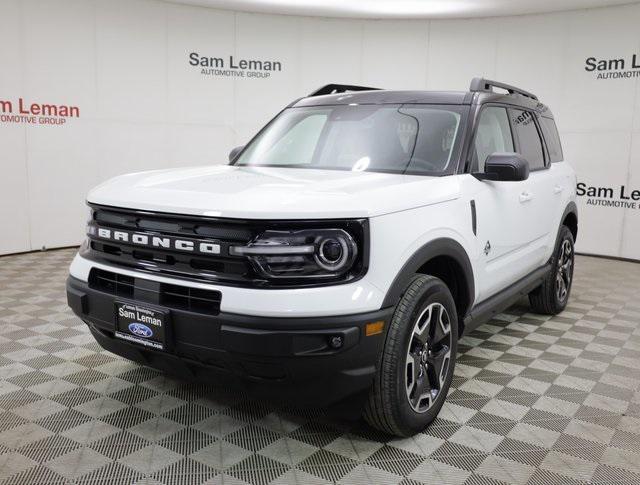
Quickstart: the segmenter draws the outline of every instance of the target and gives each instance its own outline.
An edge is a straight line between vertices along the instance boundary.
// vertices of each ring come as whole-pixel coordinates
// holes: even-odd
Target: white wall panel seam
[[[425,84],[424,88],[427,89],[430,85],[430,59],[431,43],[432,21],[428,19],[427,24],[427,43],[426,47],[425,70]]]
[[[23,127],[24,145],[24,167],[27,195],[27,208],[26,212],[27,222],[28,249],[31,250],[35,249],[32,240],[32,215],[30,199],[31,187],[29,168],[28,132],[27,131],[27,126]],[[20,43],[21,49],[21,58],[23,61],[20,67],[21,71],[21,94],[24,94],[26,87],[26,67],[23,60],[26,58],[26,33],[25,22],[24,3],[20,1],[20,16],[21,36],[22,38]]]
[[[637,99],[638,101],[638,79],[634,77],[634,91],[632,104],[633,108],[631,118],[631,123],[629,133],[629,147],[627,169],[625,183],[626,187],[630,184],[632,176],[633,144],[633,138],[636,115],[638,108]],[[630,210],[631,209],[624,209],[622,217],[622,222],[621,235],[619,243],[618,255],[621,257],[625,256],[624,252],[625,240],[627,229],[627,216]],[[635,50],[636,53],[640,53],[640,40],[639,40]],[[637,213],[638,209],[635,210]]]
[[[27,200],[27,217],[28,239],[28,250],[41,249],[34,247],[32,233],[32,223],[31,194],[31,180],[29,166],[29,137],[27,125],[23,126],[24,140],[24,166],[26,182]],[[21,50],[21,56],[22,62],[20,66],[21,72],[21,91],[20,95],[24,96],[26,89],[26,66],[25,61],[27,53],[26,42],[26,33],[25,6],[25,2],[20,2],[20,12],[21,40],[20,44]]]

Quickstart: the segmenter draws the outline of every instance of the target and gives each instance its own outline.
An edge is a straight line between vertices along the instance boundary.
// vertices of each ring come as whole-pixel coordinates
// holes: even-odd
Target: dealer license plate
[[[158,350],[165,350],[165,328],[167,317],[166,312],[133,303],[116,302],[115,306],[116,318],[116,322],[115,337],[132,342],[151,348]]]

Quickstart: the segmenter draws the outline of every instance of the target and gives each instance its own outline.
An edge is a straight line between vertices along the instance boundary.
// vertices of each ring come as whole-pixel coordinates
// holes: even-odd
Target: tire
[[[532,309],[537,313],[551,315],[555,315],[563,311],[566,307],[570,295],[571,287],[573,281],[574,259],[574,238],[569,228],[563,225],[560,230],[551,262],[553,266],[541,285],[529,294],[529,299]]]
[[[437,277],[416,274],[408,286],[396,307],[390,324],[376,376],[365,407],[364,418],[371,426],[389,434],[406,437],[421,431],[434,420],[443,405],[453,377],[458,337],[458,322],[455,303],[447,286]]]

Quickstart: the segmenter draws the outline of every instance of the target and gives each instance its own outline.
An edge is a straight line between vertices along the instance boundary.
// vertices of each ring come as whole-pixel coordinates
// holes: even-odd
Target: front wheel
[[[554,315],[563,311],[567,305],[573,280],[574,260],[574,240],[573,235],[568,227],[562,226],[559,233],[554,254],[551,261],[552,265],[551,269],[542,284],[529,294],[529,300],[532,308],[535,312],[543,314]]]
[[[397,306],[392,317],[379,367],[365,410],[364,417],[370,425],[390,434],[402,436],[410,436],[422,430],[436,417],[444,402],[453,377],[458,337],[458,322],[455,304],[448,288],[440,279],[425,275],[415,275]]]

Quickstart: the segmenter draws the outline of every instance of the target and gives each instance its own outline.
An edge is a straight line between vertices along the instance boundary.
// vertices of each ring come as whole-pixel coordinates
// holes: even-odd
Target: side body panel
[[[544,260],[550,258],[555,247],[557,232],[560,225],[565,214],[567,207],[572,206],[572,210],[576,212],[578,217],[576,204],[577,196],[576,192],[577,182],[577,178],[575,172],[570,163],[566,161],[551,163],[550,174],[550,185],[549,189],[553,201],[549,216],[553,218],[550,224],[550,232],[546,241]]]
[[[534,214],[534,206],[529,202],[520,202],[521,196],[529,190],[529,180],[518,182],[502,182],[480,181],[469,175],[465,175],[463,192],[475,203],[477,214],[477,236],[473,239],[477,249],[476,272],[477,302],[490,296],[533,270],[539,257],[535,245],[536,236],[531,224]]]
[[[370,219],[371,246],[370,282],[388,294],[385,304],[395,304],[394,298],[389,292],[397,277],[412,258],[426,246],[436,242],[438,247],[437,251],[426,254],[441,254],[444,247],[448,246],[452,249],[444,253],[458,258],[462,265],[469,267],[469,289],[473,292],[470,296],[472,301],[478,298],[474,275],[478,268],[478,251],[473,230],[472,211],[469,198],[463,191],[465,175],[453,175],[441,179],[456,184],[459,194],[457,198],[446,202]]]

